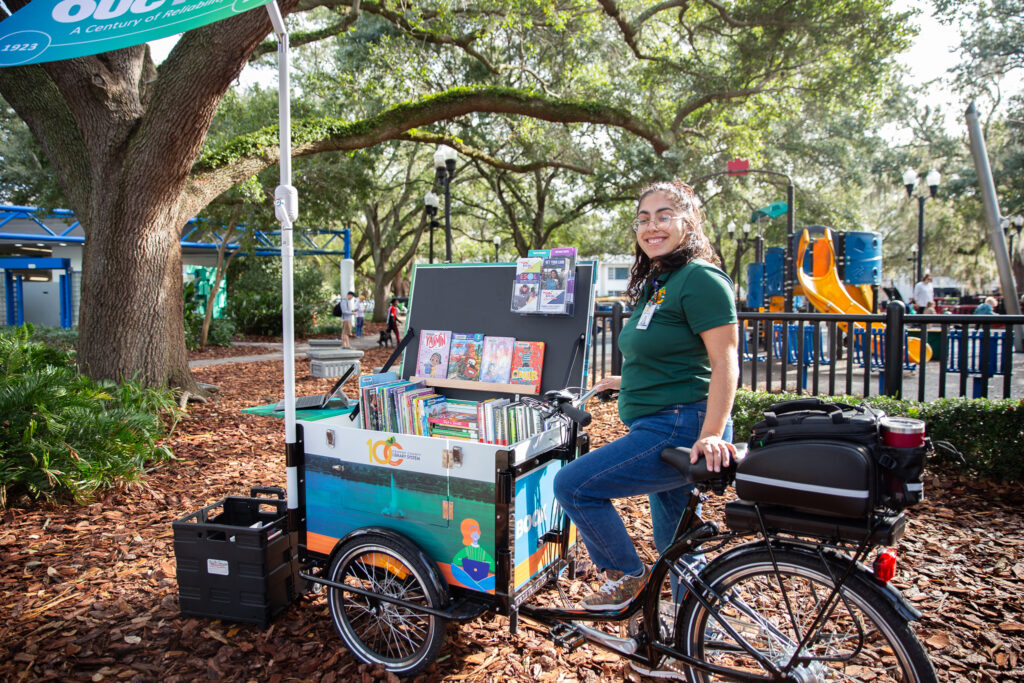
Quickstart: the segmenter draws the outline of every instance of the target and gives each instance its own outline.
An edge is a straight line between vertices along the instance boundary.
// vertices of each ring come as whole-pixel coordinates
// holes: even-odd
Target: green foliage
[[[37,342],[60,349],[72,349],[76,346],[78,339],[78,328],[67,329],[26,323],[23,328],[29,340]],[[0,334],[15,335],[19,328],[15,327],[0,327]]]
[[[170,451],[156,442],[165,432],[164,415],[174,422],[179,414],[171,392],[146,388],[137,382],[97,382],[78,373],[72,353],[29,340],[29,329],[9,330],[0,331],[0,375],[5,378],[0,387],[0,508],[5,507],[12,496],[27,493],[31,498],[89,500],[97,490],[140,479],[147,461],[172,458]]]
[[[277,336],[282,334],[281,262],[277,259],[248,259],[237,267],[238,273],[233,282],[231,278],[233,271],[229,269],[229,291],[227,311],[229,317],[241,333]],[[295,268],[293,281],[294,321],[295,333],[303,337],[313,331],[313,314],[329,313],[329,292],[318,269],[311,265],[303,264]]]
[[[201,330],[204,317],[195,282],[186,282],[183,286],[183,311],[186,346],[189,350],[196,350],[200,347]]]
[[[234,323],[228,318],[212,319],[208,335],[207,344],[214,346],[230,346],[232,340],[236,331]]]
[[[890,416],[913,417],[926,422],[926,432],[933,441],[948,441],[964,454],[967,462],[966,467],[940,450],[930,463],[934,466],[962,467],[972,473],[1001,480],[1024,481],[1024,460],[1019,456],[1024,450],[1024,401],[1013,399],[980,399],[948,398],[927,402],[904,400],[883,396],[862,397],[852,396],[838,396],[827,399],[850,404],[864,404],[883,411]],[[762,412],[774,403],[802,397],[792,393],[777,393],[757,392],[741,389],[737,393],[732,415],[734,423],[734,438],[738,441],[748,439],[753,425],[762,418]]]

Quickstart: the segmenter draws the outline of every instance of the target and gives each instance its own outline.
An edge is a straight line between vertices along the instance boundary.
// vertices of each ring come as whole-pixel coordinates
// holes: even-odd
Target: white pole
[[[1002,229],[1002,220],[986,148],[975,103],[971,102],[965,113],[971,153],[975,164],[982,198],[984,211],[989,228],[989,242],[995,254],[1005,311],[1011,315],[1020,315],[1021,311],[1011,266],[1011,259],[1008,253]],[[1016,326],[1014,335],[1016,351],[1024,351],[1024,326]]]
[[[296,190],[291,184],[289,53],[288,36],[280,10],[275,0],[266,6],[278,41],[279,91],[280,184],[275,190],[275,215],[281,224],[282,294],[282,324],[286,462],[287,478],[287,506],[289,510],[298,510],[298,490],[296,442],[296,432],[294,348],[293,269],[293,224],[298,215],[298,198]]]

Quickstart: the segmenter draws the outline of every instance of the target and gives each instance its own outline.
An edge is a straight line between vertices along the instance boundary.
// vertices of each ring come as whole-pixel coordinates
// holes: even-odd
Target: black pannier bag
[[[764,419],[754,425],[748,447],[752,450],[774,443],[794,440],[821,439],[852,441],[874,449],[878,444],[878,420],[886,415],[869,407],[827,402],[819,398],[808,398],[786,401],[772,405],[764,414]]]
[[[750,450],[745,459],[738,464],[735,479],[736,493],[741,500],[789,507],[846,517],[864,517],[870,514],[875,505],[877,490],[877,477],[874,459],[868,447],[851,441],[811,439],[798,441],[791,440]]]
[[[755,424],[752,430],[747,457],[737,466],[736,494],[745,501],[779,505],[850,517],[866,516],[879,506],[900,510],[923,500],[923,489],[920,478],[927,446],[922,422],[905,418],[886,418],[884,412],[867,407],[827,402],[819,398],[805,398],[773,404],[764,414],[765,419]]]

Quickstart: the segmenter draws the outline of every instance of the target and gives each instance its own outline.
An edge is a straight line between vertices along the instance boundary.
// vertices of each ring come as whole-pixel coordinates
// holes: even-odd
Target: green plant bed
[[[0,445],[0,509],[13,497],[28,494],[31,498],[89,500],[97,490],[140,479],[147,462],[172,458],[169,449],[156,443],[180,415],[171,392],[146,388],[135,382],[98,382],[79,374],[74,362],[74,352],[52,348],[31,340],[32,329],[0,330]]]
[[[884,411],[887,415],[918,418],[926,422],[926,432],[933,441],[948,441],[966,457],[966,466],[940,452],[931,461],[933,466],[955,468],[962,471],[1006,481],[1024,481],[1024,401],[1016,399],[980,399],[948,398],[925,402],[896,399],[884,396],[863,397],[851,396],[821,397],[836,402],[867,405]],[[734,438],[738,441],[748,440],[753,425],[762,418],[763,411],[773,404],[781,401],[807,397],[791,393],[777,393],[757,392],[740,389],[732,413],[734,424]]]

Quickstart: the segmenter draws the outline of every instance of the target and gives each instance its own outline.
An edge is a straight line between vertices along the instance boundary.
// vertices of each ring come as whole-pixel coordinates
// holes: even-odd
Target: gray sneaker
[[[605,572],[606,581],[597,592],[581,601],[581,607],[586,610],[595,611],[621,609],[630,603],[641,591],[645,587],[650,575],[649,569],[645,566],[641,576],[630,576],[616,570],[609,570]]]

